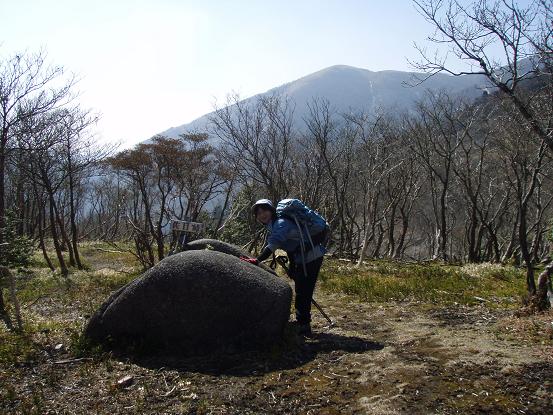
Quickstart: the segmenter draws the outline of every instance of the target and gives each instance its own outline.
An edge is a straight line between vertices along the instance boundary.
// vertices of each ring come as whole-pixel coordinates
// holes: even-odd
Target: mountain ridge
[[[444,74],[435,74],[423,83],[415,86],[406,86],[415,80],[417,76],[426,77],[423,73],[389,70],[375,71],[342,64],[338,64],[324,68],[245,99],[243,101],[255,100],[259,97],[277,94],[286,96],[295,104],[295,120],[301,120],[308,112],[307,104],[313,99],[327,99],[337,112],[364,111],[375,115],[379,111],[411,111],[417,101],[421,100],[428,91],[446,90],[452,94],[474,99],[481,95],[490,86],[484,76],[474,75],[453,76]],[[214,113],[210,112],[188,123],[167,129],[159,134],[175,138],[180,134],[190,132],[200,132],[208,130],[209,117]]]

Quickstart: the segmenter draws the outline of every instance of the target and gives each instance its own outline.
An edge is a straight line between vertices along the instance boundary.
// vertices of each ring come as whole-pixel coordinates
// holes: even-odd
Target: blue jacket
[[[320,244],[315,245],[313,250],[305,230],[302,231],[305,248],[305,262],[302,257],[302,253],[300,247],[300,234],[296,223],[291,220],[284,218],[279,218],[266,225],[269,235],[267,241],[267,245],[274,253],[276,249],[282,249],[287,253],[291,260],[297,263],[308,263],[323,256],[326,251],[324,247]]]

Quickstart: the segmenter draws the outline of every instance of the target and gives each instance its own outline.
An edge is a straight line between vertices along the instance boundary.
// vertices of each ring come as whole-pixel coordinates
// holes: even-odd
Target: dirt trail
[[[349,408],[352,413],[383,414],[414,413],[553,413],[553,349],[498,339],[496,325],[498,319],[512,318],[508,312],[493,312],[485,308],[473,307],[459,307],[430,309],[412,304],[375,305],[347,302],[339,295],[321,297],[333,315],[341,315],[337,320],[338,326],[330,331],[347,337],[356,336],[382,344],[383,349],[345,355],[337,367],[346,372],[355,395]]]
[[[292,335],[287,346],[266,354],[252,353],[205,359],[170,359],[133,362],[108,357],[60,365],[53,362],[72,356],[61,353],[47,356],[34,365],[18,367],[13,375],[13,394],[18,397],[13,406],[4,409],[21,413],[25,403],[35,401],[38,393],[43,413],[268,414],[465,414],[485,413],[542,414],[553,413],[553,351],[550,346],[537,346],[520,340],[508,340],[498,337],[497,322],[514,318],[507,312],[498,312],[478,307],[431,308],[416,304],[361,304],[346,296],[318,292],[316,298],[337,323],[331,329],[324,328],[326,321],[314,310],[314,338],[295,344]],[[126,375],[134,376],[132,385],[122,388],[117,386],[117,380]]]

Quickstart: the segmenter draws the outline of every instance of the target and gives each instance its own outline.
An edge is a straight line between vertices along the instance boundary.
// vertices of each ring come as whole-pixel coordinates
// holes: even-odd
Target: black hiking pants
[[[291,263],[290,270],[290,274],[295,282],[295,291],[296,295],[295,299],[296,319],[299,324],[308,324],[311,320],[311,303],[316,283],[323,259],[322,257],[306,264],[307,276],[304,272],[304,268],[302,264]]]

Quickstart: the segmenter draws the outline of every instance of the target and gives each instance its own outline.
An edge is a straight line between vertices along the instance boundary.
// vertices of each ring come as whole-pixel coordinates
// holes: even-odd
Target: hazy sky
[[[121,141],[127,147],[170,127],[186,123],[212,110],[215,101],[224,101],[226,94],[235,90],[244,98],[335,64],[345,64],[373,70],[393,69],[411,70],[406,58],[416,58],[413,41],[423,41],[431,29],[414,8],[410,0],[373,1],[369,0],[257,0],[210,1],[70,0],[0,0],[0,54],[4,56],[15,51],[45,49],[51,61],[82,77],[79,87],[82,104],[103,114],[98,130],[104,140]]]

